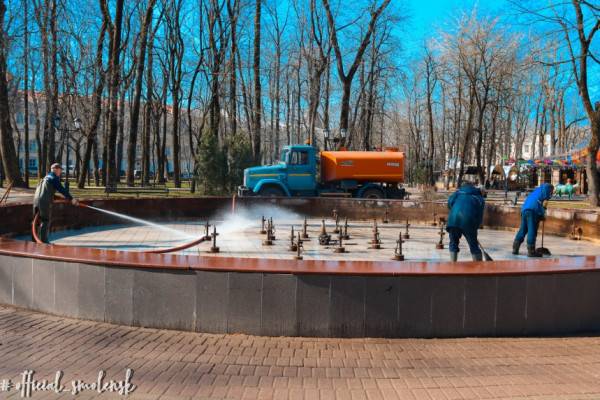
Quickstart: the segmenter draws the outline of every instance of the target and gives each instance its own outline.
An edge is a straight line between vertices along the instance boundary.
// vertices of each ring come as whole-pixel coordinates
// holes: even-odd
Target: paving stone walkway
[[[72,380],[95,383],[99,370],[106,370],[106,380],[124,380],[127,367],[135,371],[131,381],[137,388],[128,398],[139,399],[381,399],[469,399],[495,398],[514,399],[600,399],[600,337],[424,340],[274,338],[233,335],[200,334],[128,327],[56,317],[2,306],[0,310],[0,398],[21,398],[14,386],[24,370],[35,370],[34,379],[53,379],[57,369],[64,372],[61,383],[70,390]],[[120,397],[114,394],[85,391],[75,397],[66,391],[59,395],[34,391],[32,398],[111,399]],[[7,390],[7,379],[14,385]]]

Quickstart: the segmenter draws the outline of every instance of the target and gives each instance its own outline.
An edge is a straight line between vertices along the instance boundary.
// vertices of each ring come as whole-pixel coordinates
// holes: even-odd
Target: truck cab
[[[251,167],[244,170],[244,184],[237,190],[240,196],[256,195],[265,196],[314,196],[317,190],[318,182],[317,172],[318,168],[317,163],[318,155],[316,149],[309,145],[290,145],[283,148],[278,162],[272,165]]]

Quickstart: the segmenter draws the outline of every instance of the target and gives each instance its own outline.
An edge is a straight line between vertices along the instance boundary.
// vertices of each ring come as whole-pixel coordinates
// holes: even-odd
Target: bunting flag
[[[564,155],[539,159],[532,159],[526,160],[522,159],[516,160],[513,158],[503,157],[503,165],[517,165],[535,167],[533,166],[542,167],[544,166],[549,167],[576,168],[584,168],[589,152],[587,148],[583,148],[583,149]],[[596,163],[600,169],[600,149],[596,155]]]

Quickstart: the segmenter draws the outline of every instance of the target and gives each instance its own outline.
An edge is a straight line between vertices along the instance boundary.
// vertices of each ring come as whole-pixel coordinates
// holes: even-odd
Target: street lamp
[[[328,145],[329,143],[333,143],[333,148],[337,148],[339,143],[343,144],[347,136],[347,130],[345,129],[340,129],[339,135],[335,135],[332,137],[331,133],[327,127],[324,131],[324,132],[325,147],[327,151]]]

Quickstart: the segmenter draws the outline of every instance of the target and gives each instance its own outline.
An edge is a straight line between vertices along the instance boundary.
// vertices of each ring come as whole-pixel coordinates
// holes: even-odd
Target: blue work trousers
[[[456,227],[449,227],[447,228],[449,235],[449,248],[450,252],[459,252],[459,242],[463,234],[467,241],[472,255],[476,255],[483,254],[478,243],[477,235],[477,231],[473,232],[467,232],[460,228]]]
[[[514,240],[521,244],[527,236],[527,246],[535,246],[539,224],[541,219],[533,210],[526,210],[521,213],[521,223],[520,228]]]

